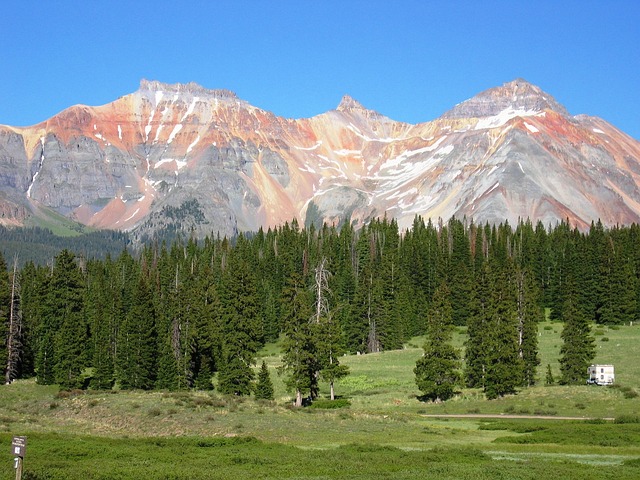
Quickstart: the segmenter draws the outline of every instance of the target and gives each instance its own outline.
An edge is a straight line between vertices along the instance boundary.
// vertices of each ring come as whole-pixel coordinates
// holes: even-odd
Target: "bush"
[[[337,399],[333,400],[319,399],[315,399],[308,408],[321,409],[338,409],[348,407],[351,405],[350,401],[346,399]]]
[[[557,411],[555,410],[549,410],[537,409],[535,410],[534,411],[534,415],[543,416],[553,416],[557,415]]]
[[[623,395],[625,399],[631,399],[639,397],[638,392],[637,392],[632,388],[628,386],[622,386],[618,384],[616,384],[611,386],[611,388],[614,388],[620,390],[620,391]]]
[[[634,415],[622,415],[615,418],[614,421],[615,424],[640,424],[640,416]]]
[[[55,396],[56,398],[63,399],[69,398],[85,394],[85,391],[84,391],[80,389],[72,389],[70,390],[62,390],[58,392]]]
[[[608,423],[608,421],[602,418],[594,418],[586,420],[585,419],[585,423],[590,424],[603,424]]]
[[[609,340],[609,338],[605,336],[606,337],[602,337],[601,340],[603,342],[608,342]]]

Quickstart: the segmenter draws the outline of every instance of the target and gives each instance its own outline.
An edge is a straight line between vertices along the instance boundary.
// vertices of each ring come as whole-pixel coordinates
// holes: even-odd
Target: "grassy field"
[[[404,350],[342,358],[352,374],[337,385],[337,394],[351,404],[341,409],[292,408],[281,377],[274,371],[279,362],[277,345],[269,345],[260,354],[270,367],[277,398],[272,402],[221,396],[213,392],[59,392],[56,387],[39,386],[31,379],[0,387],[0,452],[6,452],[0,465],[0,479],[15,478],[10,446],[12,435],[27,435],[28,441],[24,479],[65,479],[292,478],[525,478],[640,478],[640,430],[639,415],[640,369],[636,361],[640,356],[640,327],[600,328],[597,337],[597,362],[616,365],[617,387],[542,385],[520,391],[517,395],[487,402],[478,390],[464,390],[453,400],[438,404],[419,402],[412,370],[421,353],[421,338],[412,339]],[[541,380],[549,363],[557,377],[560,324],[547,323],[540,325]],[[428,415],[493,414],[503,418],[435,418]],[[454,341],[460,346],[464,340],[464,330],[458,330]],[[596,420],[557,420],[561,415]],[[510,415],[533,416],[529,419],[510,419]],[[616,422],[596,419],[617,418]]]

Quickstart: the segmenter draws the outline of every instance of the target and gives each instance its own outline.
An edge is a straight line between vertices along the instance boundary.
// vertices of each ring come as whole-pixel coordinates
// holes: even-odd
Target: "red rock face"
[[[598,218],[607,224],[639,222],[640,216],[640,143],[599,118],[571,115],[549,95],[520,79],[480,94],[433,121],[417,125],[398,123],[368,109],[346,96],[337,109],[309,119],[289,120],[252,106],[227,91],[207,90],[194,84],[174,85],[143,81],[138,91],[101,107],[74,106],[40,124],[26,128],[0,127],[0,210],[4,224],[20,224],[31,210],[46,207],[93,227],[129,230],[143,238],[172,225],[204,235],[218,232],[225,235],[279,225],[286,221],[339,223],[349,218],[358,225],[383,214],[397,219],[401,228],[408,228],[416,215],[433,218],[465,215],[477,222],[515,222],[527,218],[547,224],[567,219],[582,229]]]

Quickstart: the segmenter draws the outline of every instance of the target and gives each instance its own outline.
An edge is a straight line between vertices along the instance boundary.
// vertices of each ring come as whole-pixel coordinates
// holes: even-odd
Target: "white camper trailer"
[[[610,385],[614,383],[615,376],[614,373],[614,365],[597,365],[595,364],[588,367],[588,377],[587,382],[588,384],[605,385]]]

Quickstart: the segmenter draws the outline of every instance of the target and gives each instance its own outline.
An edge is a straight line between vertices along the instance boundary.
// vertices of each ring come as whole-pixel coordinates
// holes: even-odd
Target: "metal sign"
[[[25,456],[26,448],[27,438],[23,436],[17,436],[12,438],[12,454],[18,457],[22,458]]]

